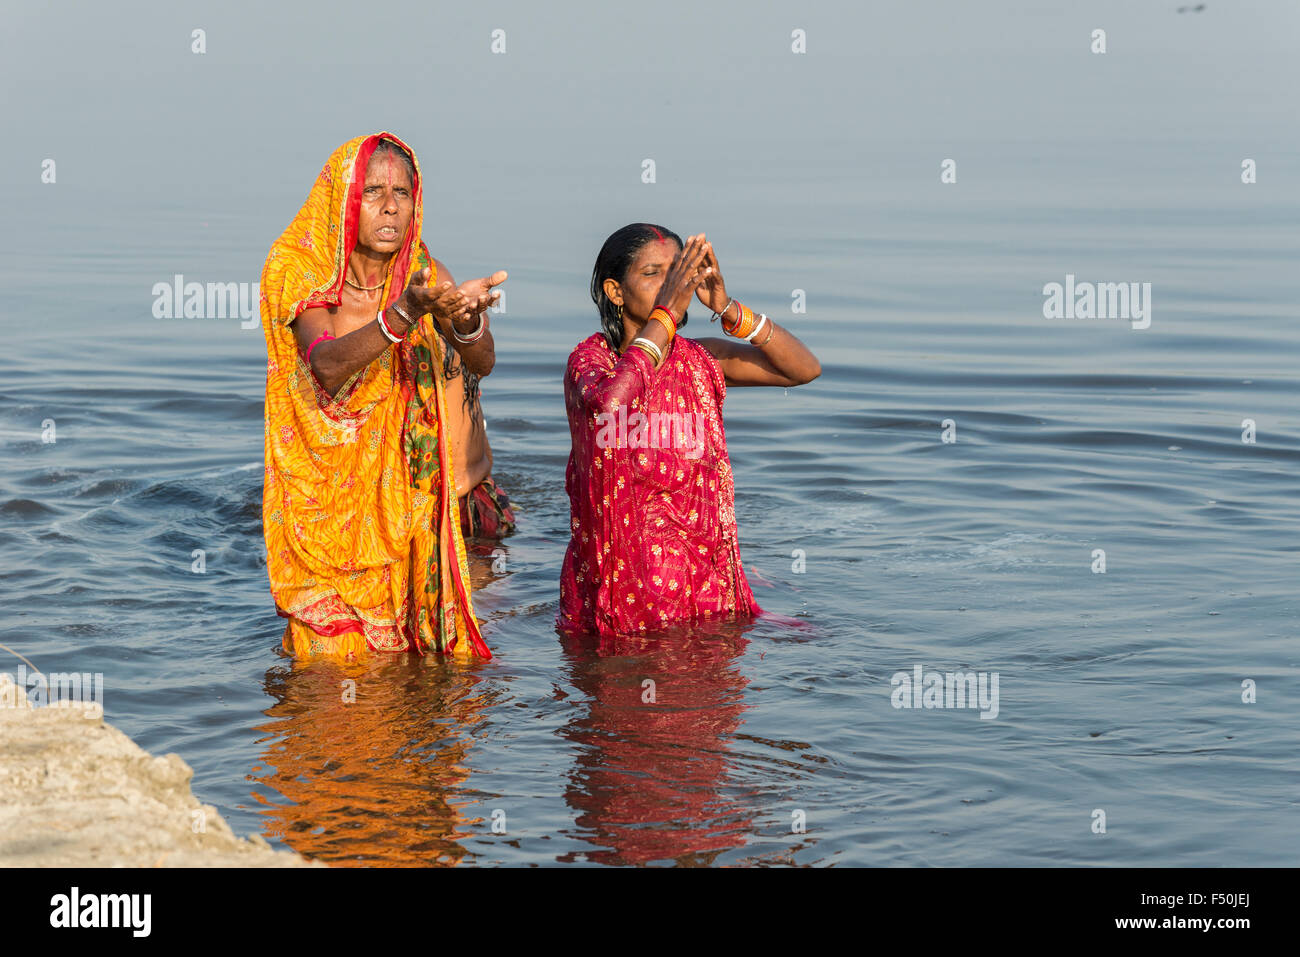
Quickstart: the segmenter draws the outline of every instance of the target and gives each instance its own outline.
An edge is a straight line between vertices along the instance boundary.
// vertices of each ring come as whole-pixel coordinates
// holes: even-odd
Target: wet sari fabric
[[[561,573],[561,603],[556,623],[565,631],[613,636],[637,634],[675,623],[753,616],[761,613],[745,576],[739,550],[734,504],[734,485],[721,414],[727,386],[718,363],[701,345],[680,336],[674,339],[659,370],[639,348],[618,356],[600,333],[582,341],[569,358],[563,386],[573,445],[566,474],[571,537]]]
[[[446,419],[441,341],[428,314],[402,343],[392,346],[330,397],[319,385],[296,345],[291,324],[308,306],[338,306],[349,256],[355,245],[366,167],[378,141],[397,137],[382,133],[353,139],[336,150],[318,176],[301,211],[269,251],[261,279],[261,318],[267,345],[263,519],[271,591],[279,614],[289,620],[283,646],[295,655],[354,655],[368,651],[429,651],[491,657],[474,618],[448,438],[438,425]],[[403,247],[390,261],[380,302],[385,309],[401,295],[411,275],[432,263],[420,236],[422,201],[419,167],[415,162],[414,214]]]

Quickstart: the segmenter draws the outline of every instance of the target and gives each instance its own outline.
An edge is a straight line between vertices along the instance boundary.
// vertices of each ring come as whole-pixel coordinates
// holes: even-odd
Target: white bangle
[[[745,337],[746,341],[752,344],[759,333],[767,323],[768,319],[765,314],[760,314],[760,320],[749,336]]]
[[[382,333],[393,343],[396,344],[403,341],[403,337],[395,335],[388,327],[383,314],[383,309],[377,313],[377,320]]]
[[[663,354],[661,349],[651,340],[645,337],[636,337],[631,345],[642,344],[652,352],[655,358],[655,364],[656,368],[663,362]]]
[[[452,332],[455,340],[463,344],[469,344],[477,341],[482,337],[486,330],[485,317],[485,313],[479,313],[479,322],[475,329],[470,333],[463,335],[455,329],[454,322],[452,325]]]

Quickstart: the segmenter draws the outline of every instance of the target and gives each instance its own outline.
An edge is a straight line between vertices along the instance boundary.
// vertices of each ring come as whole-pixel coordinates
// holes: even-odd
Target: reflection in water
[[[582,857],[604,864],[638,864],[667,860],[684,865],[709,865],[720,853],[743,844],[751,828],[752,800],[730,798],[737,790],[728,779],[729,739],[742,722],[746,681],[735,665],[748,642],[743,633],[751,624],[717,624],[684,632],[602,641],[592,638],[567,636],[561,639],[572,685],[586,694],[589,703],[560,731],[577,752],[565,795],[582,830],[577,836],[597,847]],[[568,853],[560,861],[578,859]]]
[[[464,764],[474,727],[492,698],[473,667],[428,656],[378,656],[353,664],[328,661],[286,662],[268,671],[264,687],[277,702],[266,712],[273,720],[257,728],[267,734],[263,765],[254,767],[250,778],[278,792],[286,800],[265,803],[266,831],[302,854],[335,864],[408,866],[457,863],[466,853],[459,840],[477,820],[466,815],[468,800],[453,793],[469,776]],[[355,702],[344,702],[346,681],[355,681]]]

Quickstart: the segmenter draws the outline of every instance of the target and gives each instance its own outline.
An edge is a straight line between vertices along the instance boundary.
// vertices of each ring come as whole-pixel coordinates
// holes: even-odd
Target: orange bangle
[[[658,321],[665,329],[668,335],[668,341],[670,344],[676,333],[676,326],[669,312],[662,307],[656,306],[650,315],[650,320]]]
[[[735,300],[738,310],[738,317],[735,323],[729,328],[724,324],[724,330],[730,335],[737,338],[746,338],[756,330],[756,318],[753,312],[739,300]]]

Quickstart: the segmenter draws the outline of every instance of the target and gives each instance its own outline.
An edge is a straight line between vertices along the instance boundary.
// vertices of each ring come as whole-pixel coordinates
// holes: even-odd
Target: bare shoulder
[[[433,270],[433,277],[435,284],[440,285],[441,283],[451,281],[455,286],[455,281],[450,271],[443,262],[431,255],[430,259]]]

